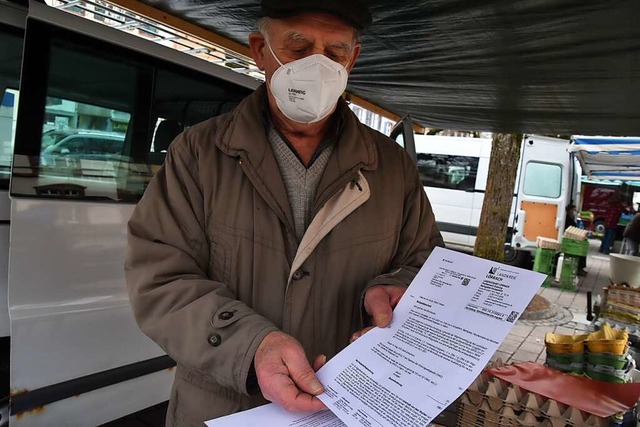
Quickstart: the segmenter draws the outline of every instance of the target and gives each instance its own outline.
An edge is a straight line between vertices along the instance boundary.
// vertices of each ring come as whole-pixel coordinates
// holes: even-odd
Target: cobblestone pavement
[[[586,320],[587,314],[587,292],[592,292],[594,299],[598,294],[602,295],[602,289],[610,284],[609,277],[609,256],[598,253],[599,241],[591,240],[587,263],[587,275],[580,277],[576,290],[564,290],[557,287],[541,287],[538,293],[552,304],[540,320],[531,319],[518,321],[493,357],[493,361],[500,359],[506,363],[529,361],[544,363],[545,357],[544,335],[548,332],[567,334],[584,333],[588,328],[590,322]]]
[[[518,321],[492,358],[492,362],[501,359],[504,363],[514,363],[528,361],[544,363],[546,358],[545,353],[544,336],[548,332],[564,334],[579,334],[587,331],[591,322],[587,320],[587,292],[592,292],[593,298],[602,293],[603,288],[609,285],[609,256],[598,253],[600,241],[591,240],[587,263],[587,275],[580,277],[576,290],[564,290],[553,286],[540,288],[538,294],[545,298],[550,303],[550,307],[543,313],[529,317],[542,317],[538,319],[522,319]],[[457,426],[457,400],[433,421],[431,427],[452,427]]]

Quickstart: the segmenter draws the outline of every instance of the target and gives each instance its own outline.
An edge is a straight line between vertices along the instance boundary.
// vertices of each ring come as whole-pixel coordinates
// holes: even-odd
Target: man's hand
[[[315,412],[325,408],[324,404],[315,396],[323,392],[324,388],[317,378],[314,371],[320,368],[327,359],[321,354],[314,362],[314,368],[309,364],[302,346],[292,337],[280,331],[275,331],[268,334],[259,345],[254,358],[255,371],[262,394],[268,400],[284,407],[287,411],[296,412]]]
[[[368,289],[365,294],[364,301],[364,307],[367,313],[372,317],[374,326],[363,329],[354,333],[351,338],[351,343],[374,327],[386,327],[390,322],[392,318],[392,312],[396,305],[403,295],[407,288],[403,286],[393,285],[376,285]]]

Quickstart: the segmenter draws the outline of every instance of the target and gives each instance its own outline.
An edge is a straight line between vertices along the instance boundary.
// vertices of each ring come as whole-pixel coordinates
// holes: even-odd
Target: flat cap
[[[372,22],[372,17],[368,7],[364,0],[261,0],[261,15],[274,18],[283,18],[305,12],[309,11],[322,12],[334,15],[342,19],[359,30],[363,30],[370,26]]]

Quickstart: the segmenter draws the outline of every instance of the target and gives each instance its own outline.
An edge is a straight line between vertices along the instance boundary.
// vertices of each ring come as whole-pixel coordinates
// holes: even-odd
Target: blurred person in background
[[[600,253],[609,254],[613,245],[616,236],[617,226],[620,218],[625,208],[622,202],[621,196],[617,193],[611,197],[610,201],[611,203],[605,219],[605,231],[599,251]]]

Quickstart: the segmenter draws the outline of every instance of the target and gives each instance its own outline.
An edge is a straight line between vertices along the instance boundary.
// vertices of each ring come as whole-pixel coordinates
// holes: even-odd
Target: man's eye
[[[346,61],[347,57],[347,55],[342,52],[328,51],[326,55],[331,59],[335,61],[340,62]]]

